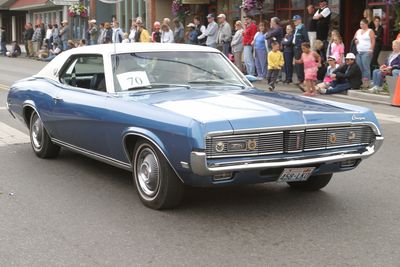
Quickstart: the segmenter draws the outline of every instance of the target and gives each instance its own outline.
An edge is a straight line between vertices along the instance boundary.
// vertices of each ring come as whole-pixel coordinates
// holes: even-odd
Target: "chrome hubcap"
[[[43,139],[43,125],[41,119],[37,116],[33,122],[31,132],[32,143],[36,149],[40,149],[42,145]]]
[[[136,174],[137,178],[141,191],[147,195],[148,197],[152,197],[156,195],[159,187],[160,177],[159,163],[157,158],[153,151],[148,148],[143,148],[140,152],[137,158],[137,165]]]

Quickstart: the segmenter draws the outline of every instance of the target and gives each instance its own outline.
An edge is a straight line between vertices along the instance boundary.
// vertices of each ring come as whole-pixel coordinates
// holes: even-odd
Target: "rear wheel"
[[[183,195],[184,186],[170,166],[164,157],[154,145],[146,141],[142,140],[137,143],[135,147],[133,159],[133,173],[135,185],[139,193],[139,197],[143,204],[153,209],[162,209],[173,208],[179,205]]]
[[[311,176],[308,180],[304,181],[296,182],[288,182],[288,185],[293,188],[298,190],[305,191],[316,191],[321,189],[325,187],[330,181],[333,175],[334,174],[323,174],[321,175],[317,175]]]
[[[59,153],[60,147],[51,142],[51,140],[44,126],[42,121],[35,111],[33,112],[30,119],[30,125],[29,129],[31,145],[36,155],[41,158],[52,158],[56,157]]]

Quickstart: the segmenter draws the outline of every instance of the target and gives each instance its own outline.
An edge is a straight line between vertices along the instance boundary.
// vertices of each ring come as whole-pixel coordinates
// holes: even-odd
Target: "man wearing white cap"
[[[96,24],[96,20],[94,19],[93,19],[89,21],[89,31],[88,29],[89,37],[89,45],[93,45],[97,44],[98,34],[98,29]]]
[[[225,14],[222,14],[218,15],[219,28],[217,38],[217,46],[222,48],[222,51],[227,57],[229,52],[230,42],[232,38],[232,30],[230,24],[226,21],[226,17]]]
[[[215,17],[214,14],[209,14],[207,15],[208,23],[209,23],[204,33],[198,37],[199,40],[204,38],[207,37],[206,43],[206,47],[207,46],[215,48],[217,47],[217,39],[218,29],[218,25],[215,21]]]
[[[62,43],[62,48],[63,50],[67,50],[68,48],[68,44],[69,30],[70,30],[68,25],[68,21],[66,20],[61,21],[62,27],[60,31],[60,39]]]
[[[330,87],[325,91],[327,92],[321,91],[319,92],[323,93],[328,94],[333,94],[340,93],[346,91],[350,89],[359,89],[362,84],[362,74],[360,69],[355,61],[356,57],[353,53],[348,53],[345,58],[346,64],[342,65],[334,71],[331,77],[333,81]]]

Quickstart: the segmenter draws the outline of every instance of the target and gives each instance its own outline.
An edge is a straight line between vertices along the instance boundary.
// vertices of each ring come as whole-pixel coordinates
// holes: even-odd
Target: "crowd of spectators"
[[[178,18],[173,19],[165,18],[161,21],[154,22],[151,31],[146,28],[141,17],[133,19],[129,31],[124,32],[115,18],[110,22],[99,23],[94,19],[89,20],[88,27],[84,39],[77,41],[68,39],[71,30],[66,19],[60,24],[38,24],[34,26],[28,22],[23,33],[26,56],[49,61],[63,51],[79,46],[113,43],[153,42],[158,43],[185,43],[193,45],[202,45],[219,49],[244,73],[253,76],[258,80],[264,80],[268,83],[269,89],[273,91],[277,82],[292,83],[295,72],[298,86],[307,96],[315,96],[318,92],[328,94],[342,92],[349,89],[370,88],[371,92],[381,91],[384,77],[388,75],[399,75],[400,53],[399,41],[393,42],[393,52],[384,65],[379,66],[378,58],[383,46],[383,30],[380,17],[373,17],[371,9],[366,9],[363,13],[364,18],[360,21],[360,28],[355,32],[351,47],[346,48],[350,53],[346,54],[346,49],[342,38],[337,30],[330,30],[331,11],[326,0],[320,0],[318,9],[311,5],[307,7],[308,16],[304,19],[299,15],[294,15],[291,21],[282,21],[276,16],[267,21],[260,21],[257,26],[253,17],[245,16],[243,21],[236,21],[232,29],[225,14],[207,14],[207,25],[201,24],[202,18],[197,16],[185,26]],[[12,42],[11,52],[5,48],[6,36],[3,27],[1,33],[1,48],[3,55],[14,57],[21,55],[21,50],[17,42]]]

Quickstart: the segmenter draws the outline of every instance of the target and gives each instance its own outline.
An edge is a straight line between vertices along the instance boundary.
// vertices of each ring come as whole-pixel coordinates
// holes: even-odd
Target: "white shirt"
[[[315,20],[320,13],[324,18],[328,17],[331,13],[330,9],[328,8],[330,7],[325,7],[322,11],[321,13],[319,8],[315,14],[314,15]]]
[[[167,32],[162,31],[161,36],[161,43],[174,43],[174,35],[172,30],[170,30]]]
[[[53,30],[51,29],[47,29],[46,34],[46,35],[45,39],[49,39],[48,40],[52,37]]]
[[[356,34],[356,38],[358,41],[357,47],[357,51],[362,52],[367,52],[372,50],[372,45],[370,33],[371,29],[369,29],[365,32],[363,34],[361,29],[359,30],[358,30]]]
[[[136,41],[135,40],[136,28],[132,28],[130,31],[129,37],[128,37],[132,43]]]

